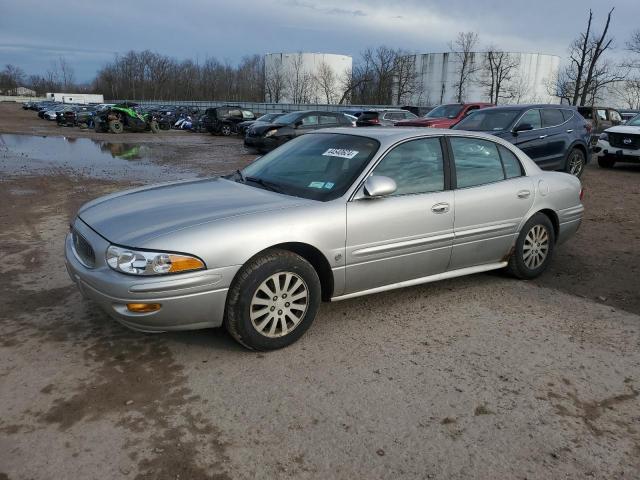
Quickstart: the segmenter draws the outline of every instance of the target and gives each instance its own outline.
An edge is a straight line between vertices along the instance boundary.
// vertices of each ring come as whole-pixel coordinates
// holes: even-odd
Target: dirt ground
[[[80,169],[46,153],[20,157],[0,143],[0,255],[6,265],[0,293],[0,480],[68,478],[199,479],[263,478],[622,479],[640,478],[640,254],[640,166],[602,170],[591,164],[584,175],[586,218],[576,237],[559,248],[550,270],[534,282],[517,281],[497,273],[476,275],[322,306],[315,324],[299,342],[283,351],[251,353],[235,344],[222,329],[149,336],[124,329],[83,298],[67,278],[62,257],[64,235],[78,207],[91,198],[133,185],[182,176],[204,176],[233,170],[253,160],[238,139],[172,131],[153,134],[122,134],[116,141],[148,146],[145,159],[114,163],[114,175],[95,169]],[[13,104],[0,104],[0,134],[12,133],[94,139],[112,144],[115,136],[56,126]]]

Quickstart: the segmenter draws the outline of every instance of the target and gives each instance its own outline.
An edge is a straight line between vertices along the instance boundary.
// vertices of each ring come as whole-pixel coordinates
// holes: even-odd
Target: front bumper
[[[80,220],[76,220],[73,227],[89,242],[96,253],[96,264],[94,268],[88,268],[79,259],[74,250],[71,234],[68,234],[65,243],[65,261],[68,273],[83,295],[96,303],[109,315],[129,328],[149,332],[188,330],[221,326],[223,321],[228,287],[240,266],[235,266],[211,269],[190,273],[153,277],[139,277],[116,272],[106,265],[104,254],[109,243]],[[145,313],[135,313],[127,310],[127,303],[159,303],[162,307],[156,311]]]
[[[618,161],[625,162],[640,163],[640,149],[628,149],[611,146],[608,141],[600,139],[593,151],[600,158],[605,158]]]
[[[278,145],[278,140],[273,137],[257,137],[245,136],[244,141],[244,145],[247,147],[254,148],[259,150],[268,151],[275,149]]]

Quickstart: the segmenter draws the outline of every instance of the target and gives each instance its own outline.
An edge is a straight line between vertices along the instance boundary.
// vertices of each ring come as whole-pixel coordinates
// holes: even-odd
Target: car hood
[[[605,130],[608,133],[634,134],[638,135],[639,133],[640,135],[640,127],[632,126],[627,126],[621,125],[619,126],[611,127]]]
[[[154,238],[179,230],[236,216],[253,214],[291,207],[311,201],[300,198],[283,195],[221,178],[210,178],[202,180],[175,182],[130,190],[102,197],[85,204],[78,213],[79,218],[99,234],[112,243],[132,247],[143,247],[145,243]]]

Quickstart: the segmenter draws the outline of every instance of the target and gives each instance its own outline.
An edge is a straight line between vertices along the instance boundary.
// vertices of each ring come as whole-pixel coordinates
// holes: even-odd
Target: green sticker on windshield
[[[317,182],[311,182],[308,186],[308,187],[313,188],[323,188],[325,184],[325,182],[319,182],[315,181]]]

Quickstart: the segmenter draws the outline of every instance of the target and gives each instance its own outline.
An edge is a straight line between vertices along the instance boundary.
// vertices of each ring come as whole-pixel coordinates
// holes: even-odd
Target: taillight
[[[368,121],[371,123],[378,124],[380,123],[378,118],[373,118]]]
[[[584,188],[581,188],[580,190],[579,197],[580,201],[582,201],[584,197],[584,192],[585,194]]]

